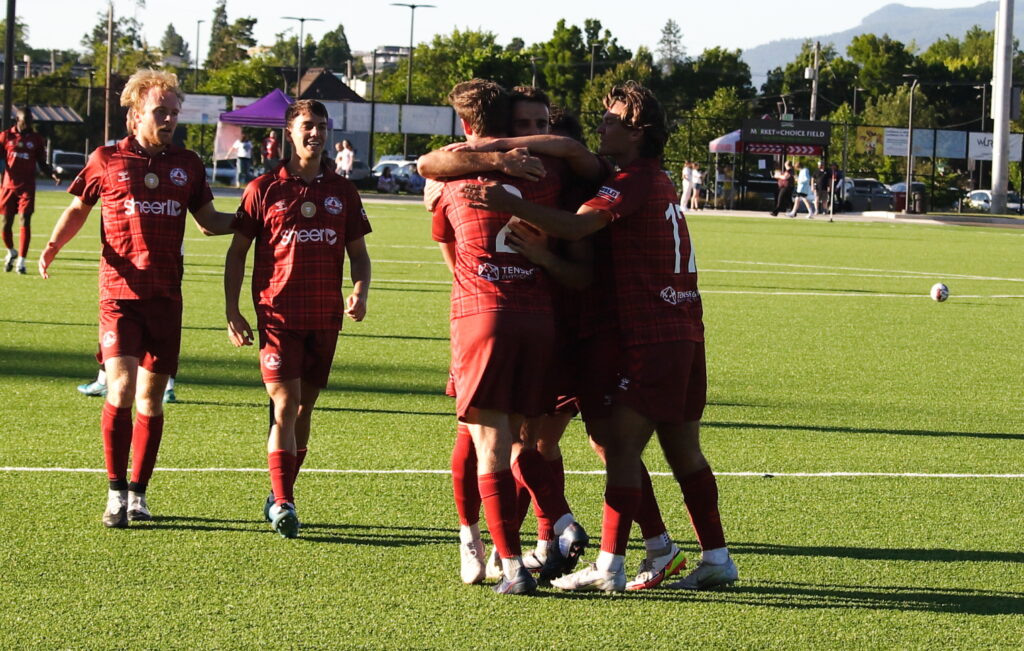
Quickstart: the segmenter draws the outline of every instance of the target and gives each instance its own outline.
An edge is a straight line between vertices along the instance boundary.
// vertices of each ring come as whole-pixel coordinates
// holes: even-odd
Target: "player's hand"
[[[516,198],[507,191],[501,184],[481,178],[478,183],[466,183],[461,189],[462,196],[470,202],[470,207],[498,212],[514,212],[514,202]]]
[[[499,155],[500,171],[517,178],[523,178],[532,181],[536,181],[545,176],[546,172],[542,162],[538,158],[531,156],[526,148],[517,148]]]
[[[247,320],[240,314],[236,314],[228,317],[228,337],[232,344],[236,347],[248,346],[253,344],[253,332]]]
[[[366,299],[361,295],[354,294],[350,294],[346,302],[345,315],[354,321],[359,322],[363,320],[367,311]]]
[[[505,242],[512,249],[534,263],[543,266],[548,260],[551,255],[547,236],[534,227],[518,218],[512,218],[508,223],[509,232],[506,236]]]
[[[432,179],[427,179],[424,188],[423,202],[425,207],[429,212],[433,212],[435,206],[440,198],[443,187],[443,183]]]
[[[39,256],[38,265],[38,270],[41,277],[48,280],[48,268],[52,263],[56,256],[59,250],[49,243]]]

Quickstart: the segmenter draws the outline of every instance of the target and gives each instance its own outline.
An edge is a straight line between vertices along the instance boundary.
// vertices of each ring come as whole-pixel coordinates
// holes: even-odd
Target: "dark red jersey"
[[[587,206],[610,213],[613,220],[609,227],[613,272],[613,288],[621,333],[627,345],[648,344],[673,341],[703,341],[702,302],[697,286],[697,270],[686,223],[678,203],[678,196],[671,181],[655,159],[638,159],[608,179],[593,198],[586,202]]]
[[[193,152],[173,145],[155,156],[151,156],[130,136],[113,145],[96,148],[86,166],[70,185],[67,191],[91,206],[102,199],[101,226],[100,299],[140,299],[158,297],[179,297],[183,270],[182,247],[187,211],[195,212],[213,200],[201,159]]]
[[[341,329],[344,306],[342,290],[346,244],[363,237],[372,230],[355,186],[324,165],[314,182],[308,184],[282,166],[276,173],[264,175],[250,182],[244,192],[235,225],[238,232],[255,240],[252,291],[259,326],[295,330]]]
[[[280,144],[278,140],[267,137],[262,142],[261,154],[264,159],[270,158],[271,159],[280,159]]]
[[[19,132],[16,126],[0,133],[0,145],[3,149],[6,163],[6,167],[3,177],[3,187],[15,189],[35,189],[36,166],[46,169],[50,168],[46,162],[46,143],[44,138],[36,132]]]
[[[455,269],[452,293],[451,319],[494,311],[546,314],[552,313],[552,304],[550,282],[542,268],[512,250],[505,242],[509,222],[514,215],[471,208],[459,192],[466,183],[477,183],[477,175],[447,181],[434,210],[432,233],[435,240],[441,242],[455,242]],[[489,180],[500,182],[529,201],[548,206],[558,206],[562,187],[562,163],[554,159],[543,159],[548,173],[539,181],[533,182],[497,174],[484,175]]]

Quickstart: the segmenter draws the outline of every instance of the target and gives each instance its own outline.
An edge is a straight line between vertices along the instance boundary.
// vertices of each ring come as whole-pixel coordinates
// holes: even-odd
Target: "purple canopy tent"
[[[263,97],[249,105],[237,110],[225,112],[219,115],[219,121],[239,125],[278,128],[286,127],[284,118],[286,110],[293,100],[280,89],[275,89]]]

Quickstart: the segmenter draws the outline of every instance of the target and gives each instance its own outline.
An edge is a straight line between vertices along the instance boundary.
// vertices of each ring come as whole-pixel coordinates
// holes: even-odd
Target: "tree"
[[[780,95],[795,96],[788,100],[790,112],[802,118],[809,117],[810,93],[812,85],[810,80],[805,79],[805,69],[814,65],[814,43],[810,40],[805,40],[798,55],[783,68],[777,68],[770,73],[767,81],[762,87],[762,94],[766,96],[761,110],[768,112],[775,112],[774,105]],[[857,76],[860,69],[856,64],[839,56],[833,44],[829,43],[821,48],[819,55],[819,116],[839,106],[848,98],[852,98],[853,88],[857,87]]]
[[[20,18],[15,18],[15,35],[14,56],[15,60],[20,60],[25,55],[31,53],[31,49],[28,44],[29,29],[26,25]],[[6,18],[0,21],[0,51],[5,51],[6,43]]]
[[[903,82],[902,74],[914,72],[915,58],[900,41],[890,38],[887,34],[880,37],[873,34],[862,34],[854,37],[847,49],[848,56],[859,68],[857,81],[860,86],[866,89],[866,93],[875,97],[889,92],[895,85]]]
[[[257,44],[252,32],[257,20],[250,17],[237,19],[229,25],[225,6],[226,0],[218,0],[211,23],[211,34],[205,66],[208,70],[214,70],[248,58],[247,50]]]
[[[661,31],[661,37],[656,51],[658,55],[658,64],[666,75],[671,73],[674,69],[685,61],[686,52],[682,42],[682,32],[678,24],[672,19],[668,19]]]
[[[598,143],[597,127],[605,110],[603,100],[611,88],[631,80],[654,89],[658,72],[655,68],[651,54],[646,48],[641,47],[634,58],[621,63],[597,76],[587,84],[581,96],[581,105],[578,117],[584,129],[584,133],[590,147],[596,150]]]
[[[133,17],[114,18],[112,35],[113,49],[113,73],[127,75],[142,67],[151,67],[155,65],[159,57],[157,52],[146,45],[142,38],[142,25]],[[107,33],[108,17],[107,12],[97,12],[97,22],[91,30],[82,37],[81,44],[86,50],[82,60],[95,68],[97,78],[103,79],[106,74]]]
[[[191,55],[189,47],[184,38],[176,32],[173,24],[168,24],[160,43],[160,51],[163,57],[177,56],[187,63],[191,61]]]
[[[751,99],[743,96],[736,87],[722,87],[717,89],[711,97],[699,100],[690,113],[687,120],[674,125],[670,132],[670,137],[666,147],[665,158],[680,163],[687,160],[701,160],[706,157],[708,144],[711,140],[740,127],[743,119],[751,117]]]
[[[335,29],[325,33],[317,45],[314,59],[317,65],[337,71],[346,70],[348,62],[352,59],[350,47],[346,37],[343,25],[339,24]]]

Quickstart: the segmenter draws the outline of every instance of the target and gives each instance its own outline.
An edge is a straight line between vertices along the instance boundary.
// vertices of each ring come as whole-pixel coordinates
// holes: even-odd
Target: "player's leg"
[[[102,413],[101,425],[105,462],[109,482],[107,504],[103,517],[103,524],[108,527],[128,527],[128,464],[133,430],[132,419],[132,405],[135,393],[140,358],[129,356],[117,356],[105,360],[104,364],[108,381],[108,390]]]
[[[451,457],[451,467],[453,495],[460,524],[459,529],[460,551],[460,577],[465,584],[475,584],[481,582],[487,575],[485,564],[485,552],[480,533],[479,522],[480,509],[482,504],[479,489],[476,453],[469,427],[466,423],[458,422],[455,441]],[[499,559],[497,573],[489,578],[499,579],[500,565]]]
[[[301,396],[295,424],[295,434],[296,456],[294,474],[292,481],[295,482],[307,455],[310,436],[312,414],[322,388],[319,384],[302,379],[300,388]]]
[[[299,525],[294,506],[294,484],[296,461],[296,443],[295,428],[301,397],[301,380],[296,378],[277,382],[266,382],[265,386],[274,408],[274,422],[270,429],[267,446],[268,456],[268,466],[275,503],[270,510],[271,525],[282,537],[293,538],[297,536]]]
[[[17,259],[17,251],[14,247],[13,234],[13,225],[16,211],[13,207],[9,208],[6,204],[3,207],[3,216],[2,231],[3,243],[7,251],[4,260],[4,271],[8,272],[12,271]]]
[[[22,207],[21,212],[21,223],[19,237],[19,254],[17,270],[19,274],[26,274],[26,260],[31,238],[31,220],[34,210],[33,202],[30,197],[26,206]]]
[[[153,519],[146,500],[146,492],[155,467],[164,427],[164,419],[162,405],[162,395],[168,378],[167,374],[155,373],[147,369],[144,361],[138,368],[136,395],[135,397],[136,415],[132,435],[132,459],[131,478],[128,484],[128,519],[134,521],[144,521]]]

